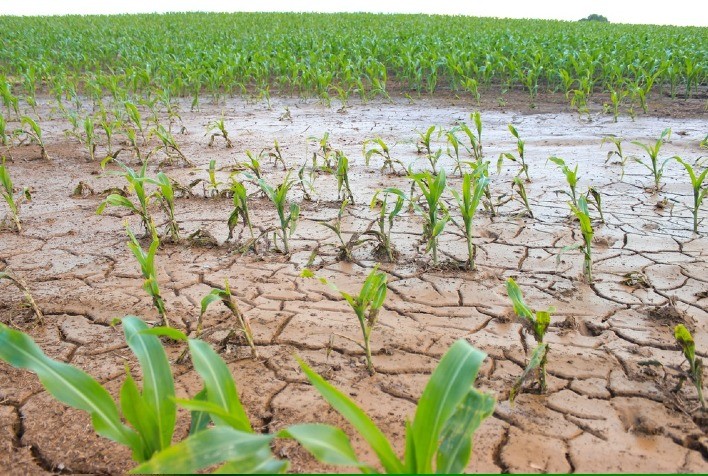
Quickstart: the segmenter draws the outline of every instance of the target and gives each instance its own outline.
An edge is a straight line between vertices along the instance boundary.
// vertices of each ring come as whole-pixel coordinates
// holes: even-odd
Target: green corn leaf
[[[357,467],[361,467],[365,465],[359,461],[346,434],[339,428],[323,424],[298,424],[289,427],[278,434],[279,437],[288,438],[292,438],[297,441],[319,461],[326,464]]]
[[[170,327],[162,326],[146,329],[139,332],[140,334],[157,336],[160,337],[166,337],[173,340],[178,341],[187,341],[188,339],[187,335],[180,331],[174,328]]]
[[[519,287],[513,279],[514,278],[508,278],[506,285],[507,293],[512,301],[514,309],[514,311],[518,316],[527,318],[533,321],[534,317],[534,313],[524,302],[522,293]]]
[[[230,371],[224,362],[208,344],[198,340],[192,339],[188,342],[195,369],[204,381],[208,401],[218,405],[240,422],[238,430],[252,432],[250,423],[241,402],[232,376]],[[218,418],[213,418],[217,425],[229,424]]]
[[[351,423],[368,443],[377,455],[384,469],[389,473],[399,473],[403,471],[403,466],[393,450],[390,443],[381,431],[374,423],[352,400],[326,381],[309,367],[305,362],[297,358],[298,363],[309,380],[327,402]]]
[[[176,406],[173,400],[175,395],[174,383],[167,355],[158,337],[141,332],[148,329],[147,325],[141,320],[134,316],[127,316],[122,320],[126,341],[138,359],[143,373],[143,386],[142,397],[148,409],[155,417],[159,439],[154,445],[155,450],[165,449],[171,444],[176,418]]]
[[[189,435],[192,435],[203,430],[207,428],[207,427],[211,421],[211,419],[208,413],[199,410],[195,410],[190,412],[190,424]],[[204,388],[194,396],[193,401],[207,401],[207,393],[205,388]]]
[[[158,425],[154,414],[145,402],[130,372],[130,370],[126,365],[126,377],[120,391],[120,404],[122,412],[125,418],[137,431],[141,442],[141,447],[133,451],[133,459],[139,462],[146,461],[155,453],[161,450],[160,445],[160,437],[157,431]]]
[[[543,343],[539,343],[533,352],[528,364],[522,373],[514,383],[511,389],[509,398],[512,405],[515,399],[515,398],[521,391],[523,383],[534,370],[539,369],[548,351],[548,344]]]
[[[415,463],[411,464],[417,473],[432,473],[432,462],[438,447],[444,426],[470,391],[486,354],[476,349],[464,340],[457,340],[443,356],[427,384],[419,401],[411,428],[415,449]],[[407,454],[406,461],[410,460]]]
[[[0,323],[0,358],[14,367],[27,369],[36,373],[47,391],[62,403],[87,412],[91,415],[94,428],[100,435],[127,446],[135,450],[141,446],[138,435],[121,422],[116,404],[108,392],[95,380],[84,372],[70,365],[56,361],[47,357],[30,337],[21,332],[13,330]]]
[[[683,324],[678,324],[674,330],[674,336],[676,340],[682,348],[684,355],[688,361],[692,364],[695,359],[695,343],[693,338],[690,332]]]
[[[195,399],[191,400],[183,399],[175,399],[175,402],[180,406],[192,412],[201,412],[209,414],[212,420],[218,419],[221,422],[236,429],[243,428],[243,421],[230,413],[221,406],[208,400],[199,400]]]
[[[273,436],[240,431],[227,426],[217,426],[190,436],[181,442],[170,447],[153,456],[150,460],[133,469],[130,473],[139,474],[159,474],[194,473],[203,469],[228,461],[232,463],[231,468],[239,468],[239,463],[252,465],[252,457],[256,455],[264,456],[267,452],[270,456],[270,446]]]
[[[135,213],[139,214],[140,212],[131,201],[127,198],[121,195],[115,194],[110,194],[105,200],[99,207],[96,214],[101,214],[105,208],[106,205],[117,206],[126,208],[130,210]]]
[[[211,304],[223,300],[220,294],[224,291],[217,289],[212,289],[211,292],[204,296],[201,302],[201,310],[200,314],[203,315]]]
[[[272,456],[269,450],[265,448],[247,458],[232,462],[226,463],[217,469],[213,474],[278,474],[285,473],[289,466],[289,462],[284,460],[279,460]]]
[[[493,396],[479,391],[475,389],[471,389],[453,415],[448,419],[442,432],[441,440],[437,455],[436,472],[444,474],[458,474],[463,472],[467,465],[471,455],[473,434],[485,419],[492,415],[496,403]]]

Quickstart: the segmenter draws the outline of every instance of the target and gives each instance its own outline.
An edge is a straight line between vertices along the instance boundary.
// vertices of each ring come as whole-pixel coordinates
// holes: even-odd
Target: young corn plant
[[[143,289],[151,296],[153,303],[159,314],[161,319],[161,325],[170,327],[167,315],[164,301],[161,297],[157,277],[157,271],[155,265],[155,258],[160,242],[153,228],[151,243],[147,251],[144,250],[133,233],[127,225],[126,230],[129,237],[127,245],[135,257],[140,266],[142,274],[145,279]]]
[[[456,127],[466,135],[470,143],[469,147],[465,146],[465,147],[475,160],[479,164],[483,159],[482,132],[482,123],[480,111],[475,112],[470,114],[470,117],[473,121],[475,126],[476,134],[463,122]]]
[[[564,191],[571,199],[573,205],[577,207],[578,203],[576,190],[579,177],[577,173],[578,169],[578,165],[577,163],[574,169],[570,169],[567,165],[564,160],[558,157],[549,157],[548,160],[556,164],[564,175],[568,184],[570,192]]]
[[[237,302],[231,292],[228,279],[225,279],[224,289],[214,288],[201,300],[201,310],[197,325],[196,334],[197,339],[201,335],[202,327],[202,319],[207,309],[212,303],[220,301],[233,315],[236,318],[239,332],[243,334],[251,350],[252,359],[258,359],[259,357],[255,344],[249,320],[240,309]]]
[[[284,171],[288,169],[285,161],[282,155],[282,152],[278,142],[275,138],[274,140],[274,144],[272,148],[268,151],[268,157],[273,159],[273,164],[275,168],[279,161],[282,166]]]
[[[462,221],[463,222],[461,228],[466,238],[468,253],[468,258],[466,264],[468,270],[475,270],[476,247],[473,241],[473,222],[484,191],[488,184],[488,178],[483,175],[478,176],[473,174],[464,173],[461,191],[451,190],[460,210]]]
[[[351,424],[372,449],[385,473],[392,474],[424,474],[428,473],[457,474],[464,472],[471,457],[473,435],[485,419],[492,415],[496,403],[494,397],[473,387],[482,362],[487,356],[464,340],[458,340],[446,352],[433,372],[420,397],[413,420],[406,424],[404,457],[399,459],[390,442],[366,413],[362,410],[344,393],[329,383],[314,371],[303,361],[298,359],[300,366],[310,382],[327,402]],[[297,425],[284,430],[297,440],[318,460],[325,463],[357,468],[364,473],[373,473],[377,470],[359,461],[346,435],[321,425]],[[304,428],[316,433],[319,438],[311,438],[309,448],[301,433]],[[327,442],[326,450],[311,443]]]
[[[128,198],[120,194],[116,193],[109,194],[103,202],[99,206],[96,212],[98,215],[102,214],[107,206],[115,206],[125,208],[140,218],[143,225],[146,236],[151,234],[152,227],[152,219],[149,210],[149,205],[152,195],[149,195],[145,189],[145,184],[148,180],[146,173],[148,163],[147,159],[143,164],[142,168],[137,172],[124,164],[118,162],[124,171],[120,174],[127,180],[129,188],[134,191],[137,199],[137,204],[135,204]]]
[[[151,133],[157,136],[162,143],[162,145],[157,146],[148,154],[148,158],[157,151],[162,150],[164,151],[167,157],[165,160],[160,163],[160,167],[167,163],[172,164],[175,159],[181,159],[188,167],[194,167],[194,165],[183,153],[177,144],[171,132],[167,130],[159,123],[155,128],[153,128]]]
[[[379,137],[376,138],[365,140],[363,144],[363,153],[366,165],[369,166],[371,160],[374,155],[380,156],[383,161],[381,172],[387,169],[390,174],[399,174],[396,170],[396,166],[400,167],[400,173],[406,174],[406,167],[404,163],[398,159],[395,159],[390,156],[390,147]]]
[[[524,206],[526,215],[531,218],[534,218],[533,212],[532,212],[528,198],[524,183],[519,177],[514,177],[512,184],[512,191],[516,191],[519,198]]]
[[[527,366],[520,377],[515,381],[510,393],[510,402],[512,403],[517,395],[521,392],[524,381],[535,371],[537,372],[539,388],[542,393],[547,390],[546,379],[546,370],[547,356],[549,349],[548,344],[544,343],[543,340],[551,319],[551,315],[555,310],[552,306],[544,311],[530,309],[524,302],[522,293],[519,287],[513,279],[509,278],[506,283],[507,294],[512,301],[515,313],[518,317],[522,318],[527,330],[531,332],[538,345],[533,351],[531,357]]]
[[[307,278],[315,278],[341,295],[351,307],[357,316],[363,336],[363,344],[347,337],[365,352],[367,369],[370,375],[374,375],[375,369],[372,360],[370,343],[371,339],[371,334],[377,323],[379,313],[383,305],[387,291],[387,275],[379,271],[377,265],[367,277],[359,293],[355,295],[342,291],[323,277],[316,276],[310,269],[304,269],[300,276]]]
[[[16,135],[24,136],[21,142],[27,140],[31,143],[37,144],[40,148],[41,154],[41,158],[45,160],[49,160],[49,156],[46,150],[45,144],[43,140],[43,134],[39,125],[35,120],[28,116],[21,116],[21,128],[15,131]]]
[[[346,200],[353,204],[354,204],[354,198],[350,187],[348,171],[349,173],[349,163],[348,158],[340,151],[338,150],[334,152],[337,165],[336,172],[338,196],[338,200],[344,201]]]
[[[296,181],[289,179],[290,172],[287,173],[282,183],[275,188],[266,183],[263,179],[259,179],[257,183],[268,198],[272,201],[276,208],[280,224],[280,232],[283,243],[283,250],[285,254],[289,254],[289,239],[295,231],[299,217],[300,212],[300,208],[298,204],[293,202],[288,206],[287,194]]]
[[[22,231],[21,223],[19,215],[19,209],[23,200],[31,201],[31,195],[28,189],[26,187],[16,198],[13,184],[8,170],[5,164],[5,158],[3,157],[0,166],[0,194],[7,204],[9,211],[9,215],[8,216],[12,223],[11,227],[13,227],[18,232]]]
[[[97,140],[93,118],[88,114],[84,119],[83,123],[84,131],[86,137],[85,142],[87,149],[89,153],[90,161],[95,161],[95,154],[97,146]]]
[[[348,200],[343,200],[334,223],[330,223],[322,221],[315,222],[333,231],[341,244],[335,246],[338,251],[337,258],[348,262],[354,261],[353,253],[354,249],[365,242],[367,240],[359,240],[360,233],[353,233],[348,241],[344,240],[341,227],[344,211],[349,204]]]
[[[693,217],[693,232],[698,234],[698,223],[699,225],[698,214],[699,210],[704,199],[708,193],[708,184],[705,188],[703,185],[708,175],[708,167],[707,167],[701,171],[696,169],[695,167],[677,156],[673,158],[682,165],[686,170],[689,176],[693,193],[693,203],[691,210]]]
[[[7,110],[9,116],[14,112],[16,118],[20,117],[19,105],[19,101],[18,97],[13,95],[11,85],[7,80],[6,76],[0,76],[0,95]]]
[[[626,156],[623,151],[622,146],[623,139],[619,137],[613,136],[607,136],[602,139],[602,144],[611,143],[615,146],[615,150],[608,151],[607,156],[605,163],[609,162],[613,156],[617,156],[619,160],[619,164],[621,165],[621,173],[620,180],[622,180],[624,176],[625,172],[625,167],[629,156]]]
[[[248,196],[246,188],[241,181],[233,181],[231,188],[233,204],[234,208],[228,219],[227,223],[229,230],[227,241],[233,238],[233,233],[240,219],[244,228],[248,228],[252,239],[253,237],[253,230],[250,218],[248,206]]]
[[[10,135],[7,130],[7,122],[3,114],[0,111],[0,145],[5,146],[9,144]]]
[[[368,230],[364,233],[374,236],[378,243],[374,251],[378,255],[384,255],[389,262],[395,262],[397,258],[398,253],[392,240],[391,235],[395,218],[399,215],[402,210],[407,197],[400,189],[394,188],[388,188],[376,191],[370,204],[370,208],[380,207],[379,215],[375,222],[378,226],[378,230]],[[395,199],[395,201],[390,201],[390,199]]]
[[[143,122],[141,115],[136,105],[131,102],[126,101],[124,105],[127,114],[129,119],[137,130],[139,131],[142,139],[142,144],[145,145],[147,141],[145,136],[146,126]]]
[[[562,254],[568,251],[579,249],[582,251],[584,258],[583,273],[588,283],[593,283],[592,268],[592,241],[594,234],[594,230],[589,212],[588,205],[585,197],[581,196],[578,200],[577,206],[571,203],[569,205],[571,210],[578,220],[583,240],[584,241],[563,247],[557,257],[557,262],[559,262]]]
[[[586,200],[590,206],[591,205],[598,211],[599,215],[600,222],[604,224],[605,222],[602,207],[602,197],[600,193],[596,188],[592,187],[588,187],[588,190],[585,195]]]
[[[677,342],[680,346],[689,365],[689,368],[687,373],[689,378],[696,388],[699,400],[702,408],[706,408],[703,392],[703,367],[702,360],[696,357],[694,340],[689,330],[682,324],[678,324],[674,330],[674,336]],[[682,382],[685,377],[682,377]]]
[[[433,139],[432,135],[438,128],[433,125],[428,128],[425,132],[418,132],[419,138],[417,145],[418,153],[421,154],[421,153],[425,154],[426,158],[429,162],[433,172],[437,171],[437,163],[442,154],[442,149],[437,149],[434,153],[432,149],[433,145],[432,143]],[[438,138],[440,134],[438,131]]]
[[[659,158],[660,149],[663,145],[670,137],[672,129],[668,128],[662,132],[660,136],[654,144],[645,144],[635,141],[632,142],[632,144],[639,146],[649,155],[649,163],[646,162],[636,157],[632,157],[634,161],[642,165],[650,171],[654,180],[654,188],[657,192],[660,188],[660,182],[664,173],[664,169],[668,162],[672,160],[673,156],[662,161]]]
[[[432,251],[433,265],[437,267],[438,261],[437,255],[438,239],[450,217],[441,199],[446,187],[446,177],[444,169],[440,169],[437,176],[433,176],[430,172],[415,174],[412,177],[414,183],[418,185],[425,200],[427,207],[427,211],[424,211],[416,202],[413,207],[425,217],[424,237],[427,241],[426,253]]]
[[[25,280],[8,269],[7,267],[6,269],[0,272],[0,281],[4,279],[10,282],[22,292],[24,296],[26,305],[31,308],[40,326],[44,324],[44,316],[42,312],[39,308],[31,293]]]
[[[306,160],[298,170],[298,182],[302,190],[304,199],[311,202],[316,193],[315,182],[319,176],[316,167],[316,155],[313,155],[313,166],[308,169]]]
[[[257,156],[253,154],[250,150],[246,150],[245,153],[249,160],[242,162],[237,165],[243,169],[247,169],[258,179],[262,179],[261,168],[261,164],[260,160],[262,156],[261,153]]]
[[[156,179],[147,179],[146,181],[157,186],[158,190],[152,194],[159,200],[167,218],[166,229],[166,233],[170,238],[175,243],[180,241],[179,226],[175,216],[175,192],[172,181],[162,172],[158,172]]]
[[[224,122],[224,118],[223,116],[215,120],[208,123],[207,128],[207,134],[211,133],[210,138],[208,145],[210,147],[212,147],[217,137],[221,137],[225,140],[227,148],[232,148],[233,144],[230,138]]]
[[[308,137],[308,141],[314,142],[318,147],[313,154],[313,168],[322,170],[330,173],[332,169],[332,153],[336,151],[332,146],[329,140],[330,132],[325,132],[321,138],[318,138],[314,136]],[[318,166],[318,157],[322,158],[322,165]]]
[[[524,172],[527,182],[531,182],[528,171],[528,164],[526,164],[524,156],[525,148],[525,141],[521,140],[518,132],[512,124],[508,124],[508,128],[512,135],[516,138],[517,144],[517,151],[518,157],[516,157],[511,153],[500,153],[497,163],[497,172],[500,173],[504,158],[505,159],[515,162],[520,162],[521,168],[517,175],[518,177]]]

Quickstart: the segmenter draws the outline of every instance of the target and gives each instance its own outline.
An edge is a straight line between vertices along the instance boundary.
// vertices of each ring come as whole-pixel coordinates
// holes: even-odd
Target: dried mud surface
[[[600,140],[610,134],[624,137],[627,154],[641,154],[629,141],[652,142],[666,126],[674,131],[661,156],[679,155],[692,161],[702,154],[697,144],[706,134],[706,114],[693,104],[694,114],[665,114],[618,120],[596,113],[590,122],[553,105],[533,110],[513,105],[483,110],[485,156],[495,164],[498,153],[515,151],[507,123],[513,123],[525,140],[532,182],[526,184],[535,218],[524,218],[516,201],[503,206],[495,219],[480,211],[476,224],[478,270],[431,269],[421,241],[422,219],[406,211],[394,226],[394,239],[401,255],[397,264],[381,263],[389,278],[389,294],[373,339],[377,375],[367,375],[360,349],[340,335],[359,339],[358,323],[343,301],[321,283],[297,277],[317,250],[312,266],[343,289],[355,292],[375,262],[370,245],[356,249],[354,263],[337,262],[334,235],[315,221],[337,217],[336,178],[324,174],[316,181],[320,202],[302,202],[302,217],[288,257],[273,251],[240,256],[226,240],[230,199],[204,199],[198,185],[195,198],[178,198],[177,215],[184,236],[202,228],[217,238],[216,248],[164,243],[157,256],[161,289],[172,321],[180,328],[194,329],[202,296],[228,278],[236,297],[252,324],[261,359],[253,362],[244,343],[234,338],[219,347],[233,372],[254,427],[271,432],[296,422],[320,421],[349,426],[308,386],[293,357],[296,353],[361,404],[402,452],[404,424],[441,354],[460,337],[489,354],[477,385],[497,395],[498,407],[476,434],[470,472],[708,472],[705,414],[697,409],[697,394],[689,382],[674,393],[683,356],[673,341],[672,326],[681,321],[694,333],[699,355],[708,353],[708,229],[703,222],[700,235],[693,235],[687,206],[693,197],[682,167],[669,164],[660,194],[650,191],[651,179],[639,164],[629,162],[622,181],[619,164],[604,162],[610,147]],[[136,230],[139,223],[122,211],[110,208],[102,217],[94,214],[106,188],[123,185],[120,178],[101,175],[97,161],[89,164],[85,147],[62,133],[67,124],[45,106],[41,113],[51,162],[41,161],[36,146],[18,146],[5,151],[16,187],[31,186],[34,199],[22,207],[23,233],[0,232],[0,269],[8,267],[26,280],[47,321],[44,326],[34,325],[17,289],[0,282],[0,320],[28,332],[48,355],[83,368],[117,394],[126,364],[137,367],[119,329],[109,326],[112,318],[132,314],[157,322],[136,262],[127,248],[123,223],[127,218]],[[182,112],[186,133],[175,137],[197,169],[166,167],[165,172],[182,183],[205,177],[210,159],[223,168],[245,159],[244,150],[261,151],[277,139],[290,166],[298,167],[314,149],[306,139],[329,131],[332,145],[346,152],[352,163],[351,179],[356,201],[342,220],[345,237],[364,230],[377,213],[367,207],[376,188],[407,185],[404,178],[379,173],[378,162],[366,167],[361,152],[363,141],[379,135],[392,146],[392,156],[423,167],[425,161],[416,154],[416,133],[434,124],[449,128],[458,120],[467,121],[475,105],[451,98],[354,104],[343,111],[302,100],[275,98],[270,107],[234,99],[216,107],[204,100],[201,112]],[[95,435],[85,414],[54,402],[32,374],[0,364],[0,467],[20,475],[48,472],[121,473],[131,468],[129,451]],[[559,249],[580,239],[566,205],[564,176],[546,160],[551,154],[579,164],[581,191],[592,185],[602,193],[606,223],[597,229],[594,252],[596,281],[590,286],[581,277],[582,257],[575,251],[556,259]],[[524,367],[534,342],[514,317],[503,284],[509,276],[516,278],[532,308],[556,307],[549,333],[548,394],[526,391],[510,406],[509,388]],[[223,112],[236,147],[206,146],[205,124]],[[231,326],[227,312],[216,305],[205,314],[207,340],[217,345]],[[444,263],[466,258],[463,235],[449,223],[440,245]],[[291,458],[293,471],[324,470],[293,443],[279,443],[275,453]],[[253,221],[261,228],[275,224],[275,209],[251,187]],[[193,396],[202,385],[189,364],[175,365],[178,393]],[[516,168],[506,165],[500,175],[492,175],[493,195],[508,193]],[[621,283],[628,272],[643,272],[647,285],[634,287]],[[269,163],[263,166],[266,181],[278,184],[284,173]],[[77,198],[70,195],[80,180],[90,185],[97,194]],[[365,461],[374,461],[369,448],[354,435],[355,447]],[[177,437],[187,433],[187,415],[181,414]],[[176,343],[167,349],[174,360],[182,349]],[[450,183],[459,188],[459,178],[450,175]],[[451,174],[453,161],[441,159]],[[664,198],[671,207],[656,207]]]

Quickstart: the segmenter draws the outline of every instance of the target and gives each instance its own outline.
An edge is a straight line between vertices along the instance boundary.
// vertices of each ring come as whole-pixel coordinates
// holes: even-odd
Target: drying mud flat
[[[450,222],[439,239],[439,268],[432,267],[422,239],[423,219],[407,207],[394,222],[392,238],[399,254],[397,262],[379,264],[388,276],[388,295],[371,339],[377,373],[369,377],[358,341],[361,332],[354,314],[337,294],[319,282],[299,277],[307,266],[345,291],[356,292],[377,260],[371,243],[355,248],[352,263],[338,260],[337,236],[318,222],[335,220],[340,209],[335,175],[318,174],[313,201],[306,201],[297,185],[291,194],[302,210],[287,256],[260,242],[259,253],[240,253],[236,240],[227,241],[227,220],[233,208],[231,198],[205,198],[202,182],[176,201],[176,215],[184,238],[201,230],[199,240],[163,244],[157,254],[158,279],[172,324],[183,330],[194,331],[202,297],[226,279],[252,327],[260,358],[253,360],[246,342],[228,333],[234,324],[228,311],[214,305],[204,316],[205,339],[218,349],[232,371],[254,427],[271,433],[296,422],[329,422],[351,430],[307,382],[293,356],[298,355],[363,407],[403,453],[404,427],[438,358],[461,337],[488,354],[476,386],[497,396],[497,408],[476,433],[470,472],[708,472],[706,420],[691,381],[674,391],[686,363],[672,332],[680,322],[693,332],[698,356],[708,357],[708,224],[699,224],[700,235],[692,233],[692,192],[686,171],[676,162],[667,163],[661,191],[652,191],[653,179],[645,168],[629,159],[623,172],[603,138],[612,135],[624,138],[624,154],[647,158],[633,142],[654,143],[666,127],[673,131],[660,156],[679,156],[691,163],[706,152],[698,147],[706,132],[706,113],[629,117],[593,114],[588,118],[542,105],[537,110],[510,106],[482,109],[484,157],[491,162],[490,187],[493,198],[513,196],[511,185],[519,166],[508,161],[496,172],[498,154],[517,150],[507,125],[513,124],[524,141],[530,181],[524,183],[534,218],[528,217],[518,199],[503,204],[494,218],[481,209],[475,219],[476,271],[460,269],[468,251],[463,233]],[[159,322],[136,261],[126,246],[125,221],[139,231],[139,220],[111,206],[102,216],[95,213],[107,190],[125,185],[123,178],[101,171],[99,161],[89,162],[87,148],[63,133],[67,123],[44,105],[39,110],[50,160],[42,160],[37,146],[15,146],[4,151],[16,187],[30,187],[33,200],[21,207],[22,233],[0,231],[0,270],[10,269],[24,279],[45,316],[45,325],[37,325],[18,290],[0,281],[0,321],[29,333],[49,356],[83,368],[117,396],[127,366],[139,367],[112,319],[134,314],[153,324]],[[382,172],[380,158],[366,165],[361,151],[364,141],[380,136],[391,148],[391,157],[424,170],[428,162],[417,151],[418,134],[433,124],[447,130],[469,119],[477,105],[449,98],[353,104],[341,110],[310,101],[274,98],[269,106],[232,98],[220,106],[204,101],[200,112],[189,112],[189,102],[181,103],[184,134],[174,134],[180,148],[197,168],[163,167],[165,174],[184,185],[208,178],[207,167],[215,159],[218,180],[227,184],[230,168],[277,142],[293,177],[318,146],[311,139],[329,133],[330,144],[348,157],[354,201],[342,213],[343,238],[366,231],[379,212],[369,206],[375,191],[386,187],[411,188],[407,178]],[[95,435],[87,415],[54,402],[33,374],[0,364],[0,466],[21,475],[45,472],[122,473],[132,468],[129,451]],[[524,369],[535,343],[514,314],[504,286],[513,276],[532,309],[556,308],[548,333],[548,391],[542,395],[530,387],[509,404],[509,389]],[[556,258],[563,247],[581,240],[578,224],[571,218],[564,176],[548,157],[553,155],[578,166],[580,193],[592,186],[601,194],[605,223],[595,225],[593,283],[583,280],[583,258],[576,249]],[[254,227],[263,230],[277,223],[275,208],[251,183],[249,204]],[[293,471],[319,471],[323,468],[294,443],[279,442],[275,453],[290,458]],[[190,363],[174,364],[178,396],[193,396],[202,386]],[[222,115],[235,147],[228,149],[218,136],[211,148],[205,126]],[[461,182],[442,137],[435,140],[451,187],[459,189]],[[263,159],[262,178],[275,187],[286,172]],[[375,461],[366,443],[350,432],[358,454],[367,462]],[[172,362],[183,352],[179,343],[166,344]],[[140,164],[127,152],[117,158],[135,168]],[[184,436],[190,420],[185,410],[178,422]],[[148,170],[153,176],[162,157],[157,152]],[[89,186],[72,195],[80,181]]]

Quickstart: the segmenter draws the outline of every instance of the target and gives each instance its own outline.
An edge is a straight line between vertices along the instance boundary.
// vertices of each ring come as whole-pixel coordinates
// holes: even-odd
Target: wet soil
[[[216,246],[165,242],[156,256],[161,290],[173,325],[193,332],[203,296],[226,279],[253,328],[261,359],[252,361],[247,345],[236,337],[222,343],[233,323],[227,311],[214,305],[205,316],[206,339],[219,348],[233,372],[253,425],[261,431],[276,431],[292,423],[322,421],[347,427],[363,460],[373,462],[371,451],[307,383],[292,355],[299,355],[362,406],[402,452],[404,425],[437,361],[454,340],[464,338],[489,355],[476,384],[499,399],[494,415],[476,433],[470,472],[708,472],[705,414],[699,408],[696,391],[688,381],[676,391],[679,376],[687,367],[671,331],[681,321],[693,332],[699,356],[708,356],[708,225],[701,223],[699,235],[691,233],[691,191],[684,169],[671,161],[657,193],[645,168],[628,160],[623,178],[615,157],[606,162],[610,145],[600,143],[608,134],[624,137],[625,154],[645,158],[632,141],[653,142],[667,126],[674,131],[660,156],[678,155],[692,162],[706,152],[697,145],[707,132],[703,101],[680,103],[657,100],[649,115],[614,120],[597,108],[581,118],[560,102],[538,100],[535,109],[509,95],[503,104],[482,104],[484,154],[494,165],[500,152],[516,152],[506,124],[513,123],[524,140],[531,181],[525,184],[534,216],[527,217],[516,199],[500,207],[496,218],[481,210],[476,218],[477,271],[459,270],[467,251],[462,233],[449,222],[440,242],[441,266],[434,268],[421,240],[423,219],[407,209],[394,224],[393,238],[400,256],[397,262],[379,265],[388,275],[389,293],[372,338],[376,376],[367,375],[361,350],[346,338],[359,339],[358,323],[343,301],[319,282],[298,277],[307,264],[345,290],[354,292],[377,261],[371,243],[355,249],[352,263],[337,260],[336,237],[317,221],[335,219],[339,209],[335,176],[319,174],[314,202],[305,201],[296,187],[292,197],[301,202],[302,216],[287,256],[261,243],[259,253],[242,253],[227,239],[231,199],[205,198],[201,184],[194,187],[194,196],[177,198],[177,215],[183,237],[202,229],[216,239]],[[19,290],[0,281],[0,321],[28,332],[48,355],[84,369],[117,394],[126,364],[137,365],[112,319],[132,313],[156,324],[158,317],[142,287],[141,271],[125,244],[124,220],[140,231],[138,220],[121,210],[109,208],[101,217],[95,211],[109,187],[123,187],[122,178],[104,174],[82,144],[64,134],[67,123],[46,104],[40,110],[50,161],[41,160],[37,146],[15,146],[4,150],[15,186],[31,188],[33,200],[21,208],[23,232],[0,231],[0,269],[9,268],[24,279],[45,316],[45,326],[35,324]],[[234,164],[278,141],[288,166],[299,168],[317,148],[308,138],[330,132],[330,142],[350,158],[355,203],[345,210],[342,225],[345,239],[366,229],[378,213],[368,206],[376,189],[389,186],[410,189],[406,178],[380,172],[381,161],[364,164],[362,143],[379,136],[391,146],[391,156],[423,170],[427,161],[416,152],[417,132],[435,124],[449,129],[478,106],[466,100],[449,97],[353,103],[344,109],[296,99],[274,98],[269,106],[233,98],[216,106],[204,98],[200,112],[190,112],[187,101],[181,105],[186,132],[174,137],[197,168],[162,167],[167,174],[184,185],[206,176],[209,160],[216,160],[219,180],[225,183]],[[95,435],[86,415],[57,403],[45,393],[35,376],[0,363],[0,466],[20,475],[49,472],[122,473],[131,467],[129,451]],[[508,390],[524,368],[535,342],[514,317],[503,283],[509,276],[517,280],[531,308],[556,307],[548,335],[548,393],[541,394],[529,387],[511,406]],[[605,224],[596,223],[592,285],[582,278],[582,258],[576,250],[557,257],[561,249],[580,240],[577,224],[570,218],[564,177],[547,157],[557,156],[579,166],[579,192],[594,186],[602,195]],[[277,224],[275,210],[250,184],[252,221],[259,231]],[[336,470],[320,466],[292,443],[278,443],[276,453],[291,460],[293,471]],[[202,385],[189,363],[174,365],[179,395],[194,395]],[[508,161],[491,179],[492,196],[509,195],[518,166]],[[228,150],[220,138],[209,148],[205,125],[223,113],[235,147]],[[264,160],[263,178],[275,186],[285,172]],[[460,187],[453,160],[442,153],[451,186]],[[71,196],[79,181],[88,184],[95,193]],[[181,413],[177,439],[187,434],[188,416]],[[174,361],[182,348],[170,343],[168,353]],[[626,280],[627,273],[642,273],[642,280]],[[125,154],[118,157],[136,166],[136,160]]]

